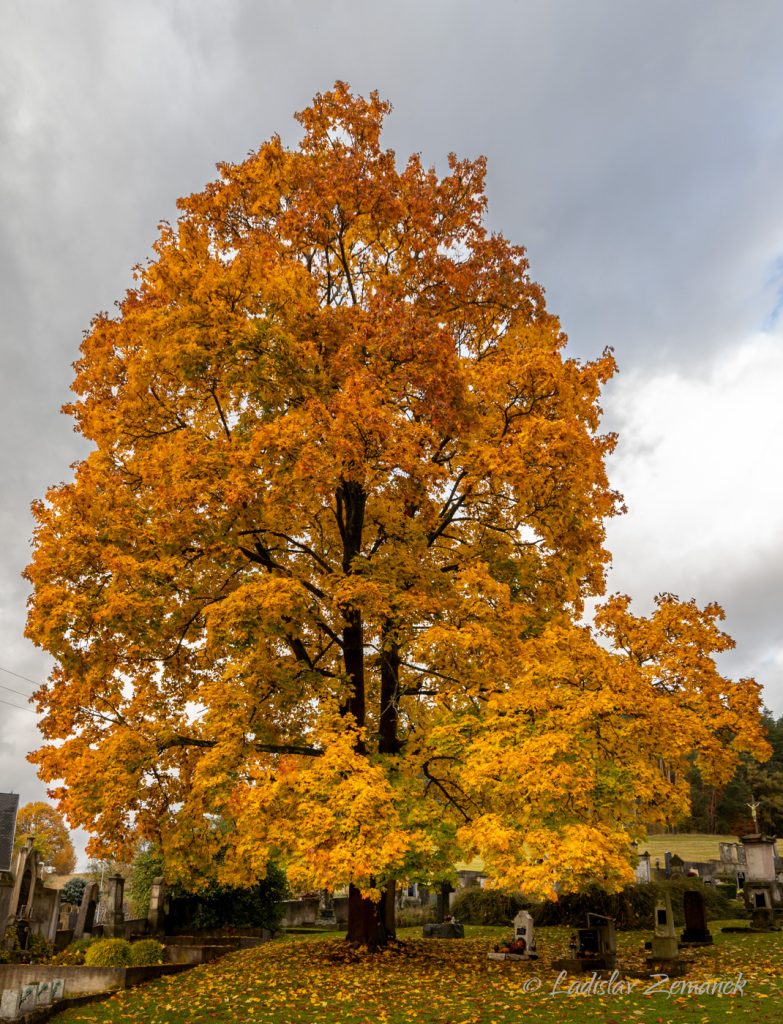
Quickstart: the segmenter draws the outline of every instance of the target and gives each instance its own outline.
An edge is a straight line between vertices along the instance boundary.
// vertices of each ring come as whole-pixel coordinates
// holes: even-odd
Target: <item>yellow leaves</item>
[[[305,614],[308,601],[308,593],[298,580],[276,577],[262,577],[251,579],[234,590],[225,598],[203,608],[209,634],[218,642],[223,642],[230,636],[234,643],[251,642],[258,637],[262,624],[299,622]]]
[[[331,888],[352,883],[367,891],[373,888],[371,880],[402,874],[407,857],[413,849],[426,850],[429,844],[422,830],[408,827],[403,818],[406,794],[401,783],[393,784],[384,767],[356,751],[356,734],[350,730],[326,729],[318,736],[324,755],[309,761],[293,758],[282,760],[274,775],[258,769],[249,784],[237,787],[231,799],[231,817],[234,822],[238,839],[226,856],[223,874],[226,880],[249,879],[264,863],[270,849],[285,850],[290,883],[301,888]],[[417,799],[414,791],[407,797]]]

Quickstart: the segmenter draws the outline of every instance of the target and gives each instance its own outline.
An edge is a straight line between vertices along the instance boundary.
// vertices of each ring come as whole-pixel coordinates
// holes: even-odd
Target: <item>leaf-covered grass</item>
[[[490,962],[485,956],[489,948],[507,933],[501,928],[469,927],[464,941],[422,940],[418,929],[404,930],[402,947],[372,955],[351,949],[339,938],[324,935],[290,938],[230,955],[215,963],[118,994],[104,1002],[67,1011],[55,1018],[58,1024],[304,1024],[517,1024],[648,1024],[710,1024],[723,1021],[778,1024],[783,996],[783,933],[756,935],[723,935],[714,924],[715,946],[685,953],[693,961],[686,982],[734,981],[740,972],[747,982],[743,995],[644,993],[644,981],[633,981],[630,995],[581,994],[552,994],[558,974],[550,965],[553,958],[566,954],[569,930],[561,928],[540,929],[537,934],[542,959],[535,963]],[[647,932],[630,932],[619,935],[621,969],[641,968]]]

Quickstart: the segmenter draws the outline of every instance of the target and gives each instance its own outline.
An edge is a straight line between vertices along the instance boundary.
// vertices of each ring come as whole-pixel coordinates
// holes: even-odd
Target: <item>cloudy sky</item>
[[[3,0],[0,4],[0,482],[0,790],[20,792],[23,803],[45,794],[24,754],[39,743],[25,695],[49,672],[48,658],[23,639],[31,501],[67,475],[84,450],[59,408],[66,399],[81,335],[95,312],[111,308],[130,282],[130,268],[147,257],[160,219],[175,217],[175,200],[213,179],[216,160],[238,161],[275,131],[293,145],[300,134],[291,114],[340,77],[361,93],[376,88],[394,104],[385,139],[403,158],[415,150],[442,169],[446,153],[488,156],[489,225],[528,247],[532,268],[569,335],[571,353],[587,358],[612,345],[622,371],[605,393],[606,425],[622,437],[611,467],[612,481],[625,494],[630,513],[609,530],[615,561],[609,589],[632,593],[641,611],[660,590],[722,603],[737,647],[723,665],[728,673],[759,678],[770,710],[783,715],[783,66],[783,6],[776,0],[633,0],[183,0]]]

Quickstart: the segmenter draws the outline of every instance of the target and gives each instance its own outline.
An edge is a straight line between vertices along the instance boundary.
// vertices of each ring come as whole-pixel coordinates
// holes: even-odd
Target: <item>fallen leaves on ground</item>
[[[748,979],[742,996],[667,989],[645,994],[646,981],[630,980],[631,993],[566,995],[551,961],[567,954],[570,929],[544,928],[537,931],[541,960],[525,963],[487,961],[486,953],[505,933],[502,929],[469,928],[465,941],[423,940],[416,929],[402,932],[402,945],[376,953],[352,949],[339,937],[285,939],[228,955],[222,960],[115,995],[102,1003],[75,1008],[55,1018],[57,1024],[255,1024],[520,1024],[647,1024],[718,1024],[723,1021],[777,1024],[783,997],[783,932],[757,935],[722,934],[717,925],[711,925],[716,945],[683,952],[692,963],[684,981],[691,984]],[[643,968],[645,932],[620,933],[618,962],[622,972]]]

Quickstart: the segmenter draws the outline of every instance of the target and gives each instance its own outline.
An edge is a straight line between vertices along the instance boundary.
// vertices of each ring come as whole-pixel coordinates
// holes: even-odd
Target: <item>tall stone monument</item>
[[[125,938],[125,922],[123,906],[124,900],[124,878],[118,874],[108,877],[108,912],[103,924],[105,937]]]
[[[16,821],[18,809],[19,798],[17,794],[0,793],[0,872],[10,872],[12,864]]]
[[[742,842],[745,853],[746,865],[746,876],[744,884],[744,897],[746,905],[751,912],[751,928],[757,930],[767,930],[775,927],[775,911],[783,906],[783,887],[777,879],[775,860],[776,849],[774,837],[759,833],[742,837]]]
[[[163,876],[158,876],[153,879],[151,888],[149,908],[147,915],[148,930],[153,935],[162,933],[165,929],[165,885]]]

